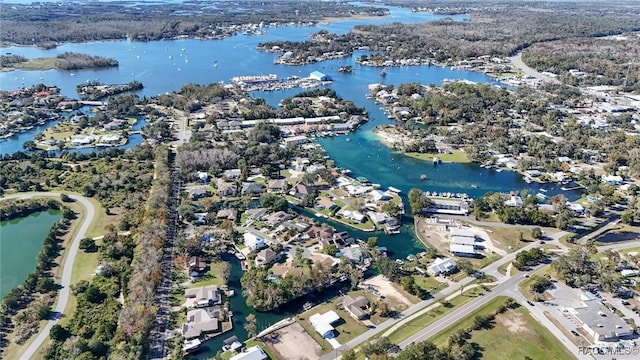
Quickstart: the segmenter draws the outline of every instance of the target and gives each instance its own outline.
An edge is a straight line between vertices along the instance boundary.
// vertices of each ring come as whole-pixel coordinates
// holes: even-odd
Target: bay
[[[8,221],[4,221],[0,222],[0,298],[4,297],[10,290],[24,282],[28,274],[35,269],[37,264],[36,257],[42,248],[44,241],[48,234],[53,224],[60,219],[60,212],[55,210],[50,210],[45,212],[37,212],[25,217]]]
[[[334,81],[329,87],[335,89],[338,95],[366,108],[370,120],[357,131],[346,136],[318,139],[319,143],[338,166],[352,170],[355,176],[363,176],[385,188],[391,186],[401,189],[403,198],[413,186],[428,191],[463,193],[476,197],[490,191],[505,192],[526,189],[534,193],[540,190],[541,185],[525,183],[518,174],[505,171],[501,173],[481,168],[473,164],[442,164],[435,167],[429,162],[409,158],[386,147],[378,141],[372,131],[376,126],[391,123],[376,103],[365,97],[370,83],[397,84],[412,82],[441,85],[444,79],[464,79],[481,83],[499,84],[484,74],[436,66],[391,67],[386,69],[386,77],[380,77],[380,69],[357,65],[355,59],[364,52],[357,52],[351,57],[302,66],[274,65],[274,54],[261,52],[256,49],[257,43],[278,40],[300,41],[321,30],[343,34],[359,24],[380,24],[398,21],[405,23],[428,22],[446,17],[423,13],[414,13],[407,9],[389,7],[391,16],[379,19],[346,20],[312,26],[300,26],[267,28],[265,35],[239,35],[221,40],[203,40],[189,39],[140,43],[123,40],[63,45],[55,49],[47,50],[13,46],[1,50],[31,58],[53,56],[68,51],[111,57],[118,59],[119,67],[111,69],[71,71],[14,71],[0,74],[0,89],[9,90],[40,83],[59,85],[63,95],[76,99],[75,86],[86,81],[97,80],[104,83],[125,83],[136,79],[144,84],[144,88],[136,94],[148,97],[179,90],[185,83],[206,84],[218,82],[229,83],[234,76],[276,74],[281,78],[292,76],[307,76],[313,71],[320,71],[332,77]],[[191,358],[210,358],[221,348],[222,340],[233,335],[246,340],[246,332],[243,327],[244,319],[248,313],[255,313],[259,330],[298,311],[303,304],[293,302],[274,312],[260,313],[246,306],[239,280],[243,272],[236,258],[229,258],[231,265],[230,287],[237,295],[231,299],[231,309],[234,314],[234,329],[203,344],[202,351]],[[329,220],[323,220],[341,231],[346,229],[354,237],[366,240],[370,236],[378,236],[380,245],[388,247],[393,258],[401,258],[422,251],[423,245],[416,240],[413,225],[404,225],[399,235],[389,236],[382,232],[364,233]],[[276,106],[284,98],[298,93],[300,89],[269,92],[254,92],[252,96],[264,98],[269,105]],[[0,154],[21,150],[22,143],[36,135],[34,131],[0,144]],[[337,68],[350,64],[356,70],[351,74],[338,73]],[[549,196],[560,191],[552,186],[548,186]],[[459,21],[467,18],[463,16],[445,16]],[[419,180],[422,173],[428,177],[426,181]],[[404,224],[412,224],[411,218],[407,217]],[[569,192],[568,197],[577,197]]]

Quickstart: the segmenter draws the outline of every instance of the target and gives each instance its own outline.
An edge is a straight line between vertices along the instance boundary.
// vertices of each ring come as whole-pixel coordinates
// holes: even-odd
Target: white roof
[[[451,244],[463,245],[467,245],[472,246],[476,243],[474,238],[459,236],[452,236],[451,239]]]
[[[456,261],[451,258],[438,258],[434,260],[434,262],[428,268],[432,273],[437,274],[450,271],[456,267]]]
[[[231,357],[230,360],[261,360],[268,359],[268,357],[261,347],[257,345],[248,348],[243,352]]]
[[[451,244],[450,247],[450,252],[453,253],[461,253],[472,254],[476,254],[476,252],[474,246],[470,245]]]
[[[471,229],[465,228],[457,228],[453,227],[455,228],[450,228],[450,232],[452,237],[458,236],[461,237],[466,237],[475,238],[475,234]]]
[[[340,320],[340,316],[334,311],[332,310],[322,314],[315,314],[309,317],[310,322],[314,328],[320,335],[324,336],[328,332],[334,330],[333,326],[331,324],[335,323],[336,321]]]

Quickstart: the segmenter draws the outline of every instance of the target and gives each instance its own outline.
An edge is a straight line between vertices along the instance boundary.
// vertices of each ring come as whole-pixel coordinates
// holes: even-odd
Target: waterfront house
[[[268,248],[262,250],[258,252],[255,259],[256,265],[260,266],[265,267],[275,261],[278,257],[278,253],[277,253],[270,248],[266,247]]]
[[[331,79],[329,76],[319,71],[314,71],[310,74],[309,78],[319,81],[330,81]]]
[[[104,144],[115,144],[119,143],[121,139],[121,135],[119,134],[106,134],[108,135],[104,135],[100,138],[100,142]]]
[[[331,310],[323,314],[318,313],[310,316],[309,321],[314,328],[323,338],[327,339],[331,339],[335,337],[334,329],[333,325],[341,319],[339,315],[335,311]]]
[[[187,322],[182,327],[182,334],[186,340],[202,337],[202,335],[220,331],[219,319],[213,316],[205,309],[196,309],[188,311],[187,315]]]
[[[305,235],[309,238],[312,239],[331,239],[333,235],[334,231],[334,229],[330,227],[311,226],[304,234]]]
[[[299,136],[294,136],[283,138],[283,143],[285,146],[290,148],[299,145],[307,143],[310,141],[308,137],[303,135],[297,135]]]
[[[450,258],[436,258],[431,265],[428,266],[427,271],[430,274],[434,276],[439,276],[445,274],[449,274],[456,270],[457,265],[454,259]]]
[[[268,216],[265,221],[265,224],[270,227],[274,227],[279,224],[287,220],[292,218],[292,215],[286,212],[282,211],[278,211]]]
[[[251,250],[255,250],[264,248],[266,245],[263,239],[255,234],[251,232],[247,232],[243,235],[244,239],[244,245],[250,249]]]
[[[341,249],[341,257],[342,257],[354,263],[359,264],[363,259],[363,254],[362,250],[359,246],[355,245]]]
[[[343,298],[342,305],[344,308],[353,318],[357,320],[361,320],[368,315],[368,311],[369,303],[367,299],[363,296],[353,297],[347,295]]]
[[[468,214],[469,209],[469,205],[466,201],[459,199],[447,199],[431,198],[431,204],[427,211],[433,213],[451,214],[458,215],[464,215]]]
[[[253,182],[246,182],[242,184],[242,188],[241,191],[242,195],[253,196],[259,196],[262,192],[263,188],[262,184]]]
[[[259,345],[255,345],[246,349],[246,350],[234,356],[230,357],[230,360],[265,360],[270,358]]]
[[[274,264],[271,268],[271,275],[275,278],[282,279],[286,277],[288,275],[294,275],[298,272],[298,268],[293,263],[289,262],[283,264],[278,263]]]
[[[623,182],[623,178],[621,176],[613,175],[602,175],[601,182],[603,183],[607,183],[613,186],[619,185]]]
[[[114,120],[108,123],[103,126],[104,130],[108,131],[112,131],[121,129],[125,127],[126,122],[122,120],[114,119]]]
[[[221,304],[221,294],[219,288],[215,285],[208,285],[210,286],[205,286],[194,288],[185,289],[185,296],[186,300],[185,305],[187,308],[198,307],[198,308],[212,306]]]
[[[245,211],[248,220],[252,220],[256,221],[260,220],[265,217],[268,213],[268,210],[264,208],[252,208],[254,209],[249,209]]]
[[[319,197],[316,202],[317,206],[322,209],[332,210],[336,208],[338,205],[331,200],[330,198],[326,197]]]
[[[342,216],[347,219],[354,221],[358,223],[362,223],[366,221],[367,217],[363,214],[358,211],[354,211],[344,210],[342,212]]]

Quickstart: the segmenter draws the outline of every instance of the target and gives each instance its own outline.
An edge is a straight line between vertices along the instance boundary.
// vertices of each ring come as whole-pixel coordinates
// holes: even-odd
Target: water
[[[310,34],[323,30],[344,35],[356,24],[379,24],[400,21],[404,23],[426,22],[446,17],[422,13],[413,13],[407,9],[389,7],[391,16],[382,19],[341,21],[312,27],[294,27],[268,28],[266,36],[240,35],[221,40],[183,40],[147,42],[111,41],[77,44],[68,44],[49,50],[20,47],[10,47],[1,50],[28,57],[48,57],[69,51],[113,57],[119,61],[119,68],[101,70],[63,71],[16,71],[0,74],[0,89],[9,90],[40,83],[59,85],[63,95],[77,99],[74,86],[88,80],[97,80],[104,83],[124,83],[134,80],[141,81],[145,87],[136,94],[148,97],[179,90],[185,83],[207,84],[222,81],[228,84],[233,76],[275,74],[282,78],[293,76],[306,76],[316,69],[327,74],[335,81],[329,87],[335,89],[338,95],[366,108],[369,114],[369,122],[356,132],[348,135],[352,141],[346,142],[344,136],[322,139],[318,141],[338,166],[351,169],[356,176],[364,176],[385,188],[391,186],[401,189],[404,197],[412,187],[433,191],[463,192],[475,197],[490,191],[504,192],[526,188],[535,193],[541,186],[523,182],[520,175],[505,171],[501,173],[467,164],[443,164],[435,167],[429,162],[412,159],[389,149],[376,140],[372,130],[375,126],[390,123],[377,104],[365,97],[370,83],[397,84],[412,82],[441,85],[444,79],[465,79],[482,83],[498,83],[481,73],[431,66],[397,67],[388,68],[386,77],[380,77],[380,68],[362,67],[354,61],[363,52],[358,52],[352,57],[303,66],[287,66],[273,64],[274,54],[260,52],[255,48],[259,42],[278,40],[305,41]],[[231,309],[234,314],[234,330],[217,337],[203,345],[202,351],[191,358],[210,358],[221,348],[223,340],[233,335],[246,339],[243,323],[248,312],[255,312],[259,330],[297,312],[303,300],[285,305],[279,312],[257,313],[246,306],[239,282],[242,271],[236,258],[229,258],[231,265],[230,288],[235,290],[236,296],[231,299]],[[424,247],[416,240],[412,224],[403,226],[399,235],[390,236],[380,232],[366,233],[352,229],[331,220],[314,218],[333,225],[339,231],[348,231],[352,237],[364,240],[371,236],[378,236],[380,246],[387,246],[392,257],[399,258],[422,251]],[[268,104],[275,106],[284,98],[300,92],[300,88],[274,92],[253,92],[254,96],[264,98]],[[32,138],[36,131],[21,135],[15,142],[0,143],[0,153],[7,153],[10,145],[20,150],[23,142]],[[350,74],[338,73],[337,68],[352,65],[356,71]],[[420,181],[420,174],[427,174],[427,181]],[[462,21],[464,16],[447,16]],[[559,190],[549,188],[548,196]],[[413,223],[407,217],[405,223]]]
[[[0,222],[0,298],[4,297],[13,288],[23,283],[29,273],[35,269],[37,264],[36,257],[42,248],[43,243],[53,224],[60,219],[60,211],[52,210],[44,212],[38,212],[26,217],[12,220]]]

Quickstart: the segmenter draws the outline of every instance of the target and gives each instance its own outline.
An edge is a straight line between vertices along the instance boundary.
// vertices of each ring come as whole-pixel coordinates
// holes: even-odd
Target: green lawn
[[[443,289],[447,287],[447,285],[441,282],[430,276],[414,275],[414,278],[417,285],[423,289],[428,291],[431,293],[436,293]]]
[[[487,292],[480,287],[476,287],[463,293],[463,295],[455,297],[449,302],[447,306],[440,305],[432,311],[429,311],[409,321],[388,336],[388,337],[391,342],[396,344],[408,338],[420,330],[429,325],[453,310],[457,306],[464,304],[481,295]]]
[[[367,328],[364,324],[354,319],[344,310],[336,308],[336,304],[343,299],[338,297],[330,302],[319,305],[306,312],[301,314],[296,317],[298,321],[309,335],[321,346],[323,354],[333,350],[332,346],[315,331],[308,319],[310,316],[319,313],[324,313],[331,310],[335,311],[342,319],[334,326],[338,335],[336,338],[339,343],[343,344],[351,340],[357,336],[365,332]]]
[[[225,263],[221,261],[219,262],[214,262],[209,265],[210,268],[208,272],[201,277],[195,283],[191,283],[186,287],[191,288],[212,285],[220,286],[225,284],[225,280],[222,276],[222,272],[221,270]]]
[[[520,307],[516,309],[508,310],[502,314],[497,315],[492,328],[487,330],[472,331],[470,342],[478,344],[483,359],[522,359],[526,357],[533,359],[568,359],[575,358],[550,332],[539,323],[533,319],[525,308]],[[446,345],[449,336],[458,329],[472,327],[474,316],[492,314],[507,298],[499,297],[486,304],[468,317],[432,339],[433,343],[439,346]]]
[[[492,227],[482,226],[482,228],[486,230],[494,245],[508,252],[513,252],[529,244],[533,239],[530,228],[506,227]],[[522,233],[524,241],[519,241],[520,232]]]

